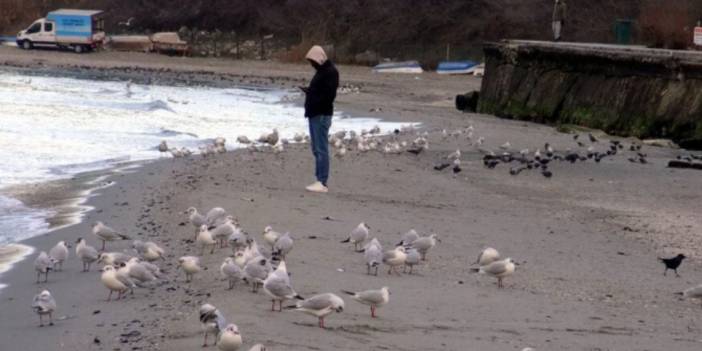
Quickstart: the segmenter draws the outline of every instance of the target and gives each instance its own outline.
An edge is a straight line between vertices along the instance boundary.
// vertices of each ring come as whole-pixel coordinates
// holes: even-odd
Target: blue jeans
[[[315,175],[317,180],[326,186],[329,175],[329,154],[328,135],[332,120],[332,116],[316,116],[308,118],[312,152],[315,159]]]

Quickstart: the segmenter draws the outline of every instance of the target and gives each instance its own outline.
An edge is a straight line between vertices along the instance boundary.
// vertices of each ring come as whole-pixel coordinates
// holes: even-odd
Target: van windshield
[[[28,34],[38,33],[41,29],[41,23],[35,23],[25,32]]]

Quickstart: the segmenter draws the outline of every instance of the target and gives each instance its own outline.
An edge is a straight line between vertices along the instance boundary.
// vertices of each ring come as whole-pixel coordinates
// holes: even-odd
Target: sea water
[[[44,76],[30,76],[0,71],[0,245],[14,242],[49,231],[46,219],[52,215],[51,211],[28,207],[18,200],[3,195],[2,189],[11,186],[68,178],[78,173],[111,168],[126,162],[162,158],[157,149],[159,142],[165,139],[170,147],[196,149],[218,137],[225,137],[229,148],[240,146],[235,143],[237,136],[244,135],[253,140],[277,127],[282,138],[292,138],[295,133],[307,133],[307,124],[301,107],[291,102],[297,93],[284,90],[145,85],[122,81],[106,81]],[[376,125],[387,131],[401,127],[399,123],[385,123],[375,118],[349,117],[337,112],[331,131],[369,129]]]

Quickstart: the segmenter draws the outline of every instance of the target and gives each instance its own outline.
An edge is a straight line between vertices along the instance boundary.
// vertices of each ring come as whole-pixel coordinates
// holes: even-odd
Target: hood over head
[[[314,62],[321,66],[322,65],[328,60],[328,58],[325,52],[322,47],[318,45],[314,45],[308,52],[305,57],[306,59]]]

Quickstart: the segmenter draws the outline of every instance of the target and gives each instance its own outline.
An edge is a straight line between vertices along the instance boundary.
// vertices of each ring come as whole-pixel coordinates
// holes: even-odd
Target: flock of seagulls
[[[268,226],[260,233],[261,247],[255,237],[242,230],[237,219],[221,207],[212,208],[203,215],[193,206],[184,211],[188,221],[197,234],[191,245],[200,256],[185,256],[178,258],[177,269],[183,271],[186,282],[193,282],[204,269],[200,259],[204,255],[213,255],[219,248],[227,253],[219,268],[220,278],[228,282],[227,289],[232,290],[239,284],[249,284],[253,292],[262,290],[271,302],[271,311],[282,312],[286,310],[298,311],[316,317],[320,328],[325,328],[325,317],[345,310],[345,302],[341,296],[329,291],[304,298],[293,286],[287,262],[296,241],[289,232],[281,233]],[[105,252],[108,243],[119,240],[130,240],[128,236],[98,221],[92,226],[92,235],[103,244],[100,252],[83,238],[78,238],[75,252],[82,265],[82,272],[90,271],[92,263],[102,264],[100,281],[108,292],[107,301],[122,299],[139,289],[152,287],[167,278],[157,263],[167,261],[165,250],[156,243],[150,241],[132,240],[130,252]],[[354,244],[353,251],[364,256],[358,261],[366,266],[368,276],[373,269],[376,276],[380,265],[388,266],[388,274],[402,275],[400,268],[412,275],[414,267],[427,260],[431,250],[440,240],[434,232],[422,237],[413,229],[403,234],[395,246],[385,250],[378,239],[370,235],[370,226],[363,222],[352,229],[343,243]],[[209,337],[213,336],[220,351],[237,351],[244,344],[237,324],[226,322],[226,317],[213,305],[205,304],[200,307],[199,314],[203,332],[203,346],[207,346]],[[38,283],[44,273],[44,282],[48,282],[48,272],[60,269],[69,257],[69,245],[61,241],[47,253],[42,251],[35,260]],[[377,318],[377,310],[390,302],[391,291],[386,287],[357,291],[339,290],[355,301],[369,307],[371,318]],[[514,263],[509,259],[499,261],[499,254],[492,249],[481,253],[479,272],[498,278],[499,287],[503,287],[502,279],[514,273]],[[45,290],[35,297],[32,306],[40,318],[40,325],[44,325],[44,318],[47,314],[52,325],[56,302],[49,291]],[[253,349],[264,350],[265,346],[258,344]]]
[[[200,257],[215,254],[218,249],[226,249],[227,255],[219,267],[219,274],[227,283],[227,289],[232,290],[239,284],[249,284],[253,293],[263,290],[271,302],[271,311],[293,310],[317,317],[319,328],[325,328],[325,316],[345,311],[345,303],[341,296],[331,292],[321,293],[305,298],[294,288],[287,262],[295,245],[295,238],[288,232],[281,233],[267,225],[260,234],[261,246],[254,237],[243,230],[237,218],[219,206],[202,214],[193,206],[184,212],[194,233],[193,249],[200,254],[178,257],[177,266],[185,274],[185,282],[193,282],[204,269]],[[116,292],[118,301],[138,289],[153,286],[166,278],[158,264],[167,260],[165,250],[156,243],[150,241],[132,240],[132,253],[106,251],[107,243],[120,240],[131,240],[128,236],[98,221],[92,226],[92,235],[101,242],[101,249],[90,246],[84,238],[77,238],[75,251],[76,257],[82,262],[82,272],[89,272],[93,263],[102,264],[100,281],[108,291],[108,302]],[[353,244],[353,251],[363,257],[359,262],[365,265],[367,275],[377,275],[381,265],[387,266],[387,275],[413,274],[415,267],[428,260],[428,255],[441,239],[434,232],[422,237],[414,228],[401,235],[396,245],[385,249],[377,237],[372,237],[370,226],[363,222],[352,229],[342,243]],[[553,161],[577,162],[591,159],[598,162],[623,150],[625,146],[617,141],[610,141],[605,151],[597,151],[593,145],[600,142],[592,134],[588,134],[589,146],[579,139],[579,134],[573,137],[579,148],[586,148],[586,153],[570,150],[558,153],[547,142],[542,150],[513,152],[511,143],[507,142],[500,146],[501,152],[486,151],[482,161],[487,168],[495,168],[499,163],[519,165],[510,169],[510,173],[515,175],[526,169],[537,169],[546,177],[552,177],[548,165]],[[365,152],[373,150],[388,154],[410,153],[417,155],[428,149],[427,133],[416,133],[414,140],[400,140],[399,135],[412,133],[412,126],[393,131],[389,138],[381,139],[379,127],[359,133],[342,131],[330,135],[330,141],[337,157],[342,157],[351,150]],[[220,351],[232,351],[240,349],[243,344],[242,334],[236,324],[227,322],[225,316],[212,304],[203,304],[199,310],[199,318],[204,334],[203,346],[208,346],[208,336],[213,336]],[[502,258],[496,249],[489,247],[482,250],[471,271],[496,279],[498,288],[504,288],[504,280],[514,274],[518,264],[510,258]],[[41,251],[34,262],[38,282],[49,282],[49,272],[63,270],[64,263],[69,259],[70,246],[61,240],[47,252]],[[385,286],[380,288],[356,291],[339,290],[355,301],[369,307],[371,318],[377,318],[377,310],[390,302],[391,291]],[[237,142],[249,145],[249,149],[261,151],[264,145],[279,153],[289,141],[280,137],[277,130],[263,135],[254,143],[244,136],[237,137]],[[44,290],[32,301],[32,308],[40,319],[40,326],[44,326],[44,317],[48,316],[50,326],[57,304],[49,290]],[[461,172],[462,150],[458,149],[445,157],[443,162],[434,169],[440,170],[451,167],[455,174]],[[203,158],[227,151],[225,138],[216,138],[211,144],[199,148]],[[193,153],[187,150],[170,148],[164,140],[157,148],[162,153],[170,152],[173,157],[187,157]],[[442,130],[442,138],[465,136],[472,140],[474,130],[470,127],[449,132]],[[660,259],[668,269],[677,270],[685,256],[681,254],[672,258]],[[702,299],[702,284],[679,293],[684,297]],[[628,149],[637,154],[632,162],[647,163],[639,145],[632,144]],[[296,142],[307,142],[307,136],[297,135],[292,139]],[[479,148],[485,141],[481,136],[472,145]],[[265,346],[258,344],[249,350],[265,350]],[[284,307],[289,300],[295,302]]]

